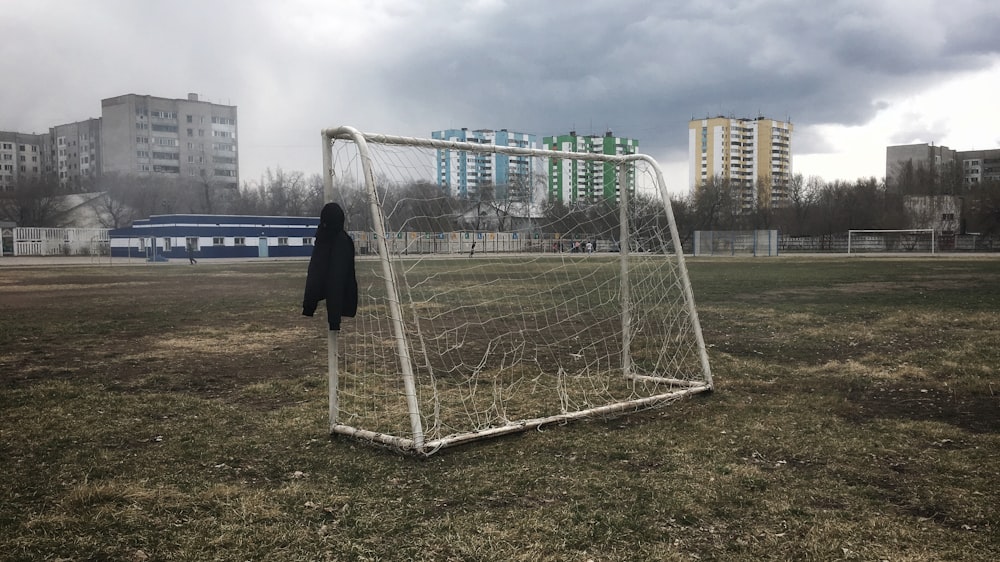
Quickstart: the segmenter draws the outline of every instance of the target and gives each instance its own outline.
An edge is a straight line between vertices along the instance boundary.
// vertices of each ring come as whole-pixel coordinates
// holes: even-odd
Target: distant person
[[[586,247],[586,253],[589,254],[593,252],[593,246],[592,242],[588,241],[586,243],[585,249]]]
[[[322,210],[308,269],[303,301],[302,315],[312,317],[320,300],[326,300],[329,329],[333,331],[340,331],[341,317],[354,317],[357,311],[358,301],[358,287],[356,278],[354,242],[344,229],[345,217],[343,209],[336,203],[327,203]]]
[[[189,264],[193,265],[197,263],[197,261],[194,256],[195,252],[194,242],[188,241],[186,246],[187,256],[189,259]]]
[[[469,256],[470,258],[473,257],[475,251],[476,243],[477,242],[473,241],[471,247]]]

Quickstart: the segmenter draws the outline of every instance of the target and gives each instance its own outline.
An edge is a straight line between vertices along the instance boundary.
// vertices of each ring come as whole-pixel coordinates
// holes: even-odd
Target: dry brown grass
[[[0,269],[0,559],[7,560],[640,560],[998,560],[1000,453],[1000,300],[999,260],[781,260],[693,260],[689,263],[717,383],[717,392],[635,415],[571,424],[459,448],[422,461],[326,434],[325,331],[322,321],[298,317],[305,263],[133,267],[9,268]]]

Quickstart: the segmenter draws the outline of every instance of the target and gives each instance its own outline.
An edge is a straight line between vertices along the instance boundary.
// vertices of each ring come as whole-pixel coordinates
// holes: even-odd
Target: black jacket
[[[355,254],[353,241],[344,230],[345,214],[337,203],[327,203],[322,210],[309,265],[303,301],[303,316],[313,316],[319,301],[326,299],[329,325],[330,330],[340,330],[341,317],[354,317],[357,311],[358,293],[354,262]]]

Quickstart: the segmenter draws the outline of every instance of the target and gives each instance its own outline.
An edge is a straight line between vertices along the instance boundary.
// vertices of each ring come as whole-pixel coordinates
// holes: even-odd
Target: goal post
[[[358,246],[375,250],[359,252],[357,271],[360,295],[357,318],[345,321],[330,357],[330,432],[360,438],[423,455],[458,444],[581,418],[608,416],[655,407],[713,388],[711,372],[686,265],[663,176],[655,160],[642,154],[607,155],[363,133],[349,126],[322,130],[325,197],[344,206]]]
[[[872,253],[935,253],[937,244],[935,229],[854,229],[848,231],[847,254]]]

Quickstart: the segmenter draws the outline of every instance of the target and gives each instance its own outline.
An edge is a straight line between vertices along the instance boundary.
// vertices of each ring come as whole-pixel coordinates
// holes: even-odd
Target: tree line
[[[711,179],[693,194],[672,194],[671,204],[681,238],[689,238],[695,230],[731,230],[776,229],[790,236],[816,236],[843,233],[850,229],[890,229],[913,228],[903,200],[909,195],[954,195],[960,199],[964,229],[983,234],[1000,234],[1000,181],[963,185],[960,174],[953,169],[929,171],[911,165],[902,167],[891,186],[876,178],[826,182],[817,177],[794,176],[787,187],[783,204],[772,206],[760,201],[747,202],[741,191],[720,178]],[[103,193],[93,204],[105,228],[121,228],[136,220],[159,214],[214,214],[284,216],[318,216],[325,200],[322,176],[276,168],[234,190],[205,180],[189,181],[107,174],[75,189],[63,187],[54,179],[34,179],[16,184],[14,190],[0,194],[0,218],[24,226],[60,227],[63,219],[65,195],[83,191]],[[610,201],[568,205],[558,201],[532,205],[497,196],[496,189],[489,185],[470,197],[447,196],[437,185],[426,181],[399,184],[377,177],[379,206],[390,231],[438,232],[460,230],[510,230],[525,227],[514,219],[534,209],[531,228],[544,232],[574,233],[607,232],[617,228],[617,205]],[[334,185],[334,199],[344,207],[350,229],[371,230],[371,207],[364,189],[344,183]],[[662,206],[655,194],[637,193],[631,213],[650,225],[662,219]]]

